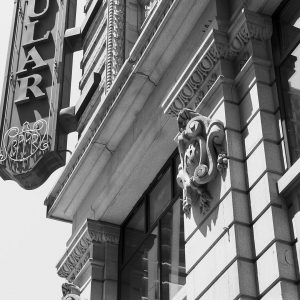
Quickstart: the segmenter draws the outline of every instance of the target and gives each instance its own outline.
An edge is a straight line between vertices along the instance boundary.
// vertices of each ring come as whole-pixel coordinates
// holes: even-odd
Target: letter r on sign
[[[25,102],[27,102],[31,100],[29,96],[27,95],[28,91],[32,91],[31,92],[36,100],[37,100],[45,96],[45,94],[38,86],[42,81],[42,76],[38,74],[34,74],[23,78],[18,78],[19,86],[16,92],[16,96],[15,103],[17,104],[21,104]],[[31,83],[29,86],[29,81],[31,81]]]

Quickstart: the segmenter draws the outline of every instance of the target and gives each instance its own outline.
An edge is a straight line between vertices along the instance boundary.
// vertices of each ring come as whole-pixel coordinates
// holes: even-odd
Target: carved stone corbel
[[[75,285],[71,283],[63,283],[62,286],[62,293],[63,295],[62,300],[81,300],[80,295],[80,288]]]
[[[215,178],[218,172],[223,172],[227,167],[228,162],[226,153],[223,151],[222,147],[225,136],[224,126],[222,122],[218,120],[214,120],[204,116],[192,110],[184,108],[177,117],[179,129],[178,145],[180,157],[180,164],[178,168],[178,172],[177,181],[179,185],[183,190],[183,208],[186,215],[190,217],[192,203],[199,203],[200,213],[205,214],[208,210],[210,206],[210,202],[211,198],[207,189],[207,184]]]

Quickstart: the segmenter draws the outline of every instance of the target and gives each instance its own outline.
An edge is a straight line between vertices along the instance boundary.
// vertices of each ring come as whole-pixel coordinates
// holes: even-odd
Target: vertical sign
[[[26,189],[32,189],[38,187],[49,177],[52,172],[65,163],[66,135],[59,129],[58,118],[59,109],[69,106],[72,59],[72,54],[67,51],[64,46],[64,33],[66,29],[74,26],[76,10],[76,0],[16,0],[15,5],[14,18],[11,33],[11,38],[0,110],[0,175],[5,180],[14,180]]]

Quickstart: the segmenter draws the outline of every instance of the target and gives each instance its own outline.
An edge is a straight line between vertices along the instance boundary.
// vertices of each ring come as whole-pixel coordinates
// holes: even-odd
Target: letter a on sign
[[[66,135],[60,128],[58,122],[58,114],[61,109],[69,106],[70,86],[70,76],[72,65],[71,53],[64,45],[64,36],[65,30],[75,26],[76,0],[17,0],[15,4],[12,31],[3,92],[0,108],[0,176],[5,180],[14,180],[26,189],[33,189],[39,186],[58,168],[65,164]]]
[[[34,74],[27,77],[21,78],[18,80],[20,83],[19,88],[16,93],[17,97],[16,96],[15,102],[16,104],[20,104],[27,101],[30,101],[30,97],[28,96],[28,92],[31,92],[34,98],[37,99],[46,96],[44,92],[43,93],[39,87],[39,85],[42,81],[42,76],[38,74]],[[32,79],[32,85],[28,82]]]

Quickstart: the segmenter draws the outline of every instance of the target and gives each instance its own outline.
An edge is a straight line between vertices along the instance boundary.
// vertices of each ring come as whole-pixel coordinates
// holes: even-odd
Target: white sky
[[[64,253],[66,243],[70,236],[71,232],[71,225],[69,224],[52,220],[46,218],[46,208],[43,203],[51,188],[54,184],[61,170],[57,170],[42,187],[32,191],[27,191],[21,188],[15,183],[11,181],[3,181],[0,177],[0,298],[7,300],[17,300],[22,299],[27,300],[60,300],[62,296],[61,289],[61,285],[64,281],[56,274],[55,266]],[[9,40],[11,22],[13,10],[13,0],[1,0],[0,21],[0,34],[1,38],[0,49],[0,96],[1,94]],[[86,0],[78,0],[79,10],[82,13],[82,6]],[[78,78],[80,75],[80,71],[77,65],[76,72]],[[72,98],[73,102],[78,98],[76,93]]]

